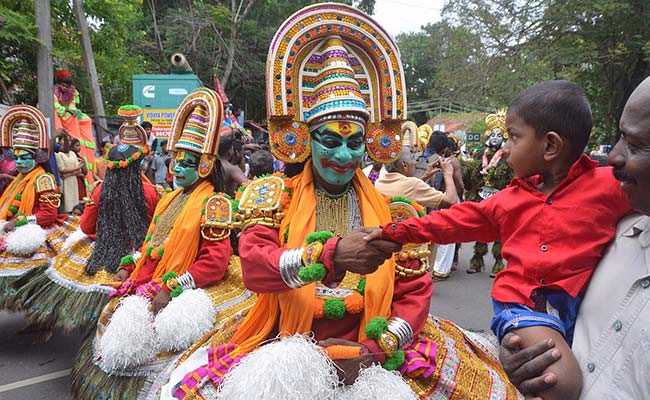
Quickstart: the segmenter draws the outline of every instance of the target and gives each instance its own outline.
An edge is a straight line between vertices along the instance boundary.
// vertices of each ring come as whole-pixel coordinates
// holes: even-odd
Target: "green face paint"
[[[190,152],[182,151],[184,152],[179,152],[175,159],[175,164],[173,169],[174,175],[174,186],[186,189],[190,187],[199,180],[198,169],[199,156]]]
[[[323,125],[312,131],[312,161],[315,172],[326,182],[331,185],[342,186],[349,184],[361,162],[365,153],[364,128],[358,124],[344,121],[334,121]]]
[[[36,167],[36,162],[32,153],[22,150],[16,150],[14,153],[16,164],[16,168],[18,172],[24,175],[29,173],[31,171]]]

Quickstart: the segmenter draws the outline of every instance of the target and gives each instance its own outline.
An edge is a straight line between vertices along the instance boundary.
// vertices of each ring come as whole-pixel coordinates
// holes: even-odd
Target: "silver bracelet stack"
[[[299,269],[303,266],[302,260],[303,248],[298,248],[284,251],[281,256],[279,262],[279,271],[282,279],[285,283],[288,286],[295,289],[304,286],[308,283],[299,278],[298,273]]]
[[[398,317],[391,317],[388,322],[388,331],[396,336],[398,340],[400,350],[405,348],[412,343],[414,336],[413,331],[409,323],[402,319]]]
[[[185,290],[193,289],[196,287],[195,282],[191,273],[187,272],[176,278],[176,282]]]

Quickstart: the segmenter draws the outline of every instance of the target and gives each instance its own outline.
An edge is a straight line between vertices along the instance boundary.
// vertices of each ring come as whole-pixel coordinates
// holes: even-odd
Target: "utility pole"
[[[97,132],[97,137],[101,139],[107,131],[107,126],[106,122],[102,96],[95,64],[88,26],[85,14],[83,10],[83,0],[73,0],[73,5],[79,30],[81,34],[81,42],[85,68],[87,72],[90,84],[92,96],[92,102],[94,110],[96,126],[100,127],[102,132]]]
[[[38,107],[48,119],[52,130],[54,123],[53,82],[52,45],[51,18],[50,0],[39,0],[34,2],[35,6],[35,17],[38,30],[38,40],[39,42],[37,56],[37,75],[38,97]]]

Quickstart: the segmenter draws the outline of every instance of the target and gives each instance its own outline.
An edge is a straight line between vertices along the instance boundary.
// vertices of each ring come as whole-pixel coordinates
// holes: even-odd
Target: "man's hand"
[[[168,304],[171,299],[169,292],[165,290],[160,290],[157,295],[153,298],[152,303],[152,311],[155,316],[162,308],[163,308]]]
[[[382,240],[376,240],[369,242],[364,240],[367,234],[365,231],[356,231],[340,239],[335,250],[334,260],[334,267],[338,275],[344,271],[348,271],[360,274],[368,274],[373,272],[387,259],[391,257],[393,253],[401,250],[401,245],[393,242]]]
[[[382,229],[380,228],[365,228],[364,231],[367,234],[362,238],[367,242],[372,242],[370,241],[380,240],[382,236]]]
[[[115,279],[121,282],[123,282],[128,278],[130,274],[129,273],[126,269],[120,269],[115,275]]]
[[[14,219],[6,223],[3,228],[4,232],[7,233],[12,232],[15,228],[16,227]]]
[[[453,173],[454,171],[452,162],[450,158],[444,158],[440,160],[440,168],[445,176],[453,177]]]
[[[319,346],[325,348],[334,345],[354,346],[362,348],[360,357],[350,359],[332,360],[336,366],[339,377],[346,385],[350,385],[355,382],[361,369],[371,366],[374,360],[372,356],[362,344],[342,339],[333,338],[323,340],[318,343]]]
[[[548,367],[560,359],[561,355],[559,350],[555,349],[555,345],[552,340],[548,339],[526,348],[522,347],[521,337],[513,333],[508,333],[503,339],[500,347],[499,358],[502,365],[510,380],[527,399],[538,399],[535,394],[550,388],[557,384],[557,376],[553,373],[543,373]]]

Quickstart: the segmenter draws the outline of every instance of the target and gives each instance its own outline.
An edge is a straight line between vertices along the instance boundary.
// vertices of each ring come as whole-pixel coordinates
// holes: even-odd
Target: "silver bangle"
[[[298,270],[303,266],[302,261],[303,248],[299,248],[297,249],[292,249],[284,251],[280,257],[279,268],[280,276],[286,285],[291,288],[299,288],[308,284],[298,277]]]
[[[402,319],[398,317],[391,317],[388,322],[388,328],[387,330],[396,336],[398,340],[399,344],[399,348],[403,349],[412,343],[414,336],[413,331],[409,323]]]
[[[184,290],[193,289],[196,287],[193,277],[190,272],[186,272],[176,278],[176,281]]]

